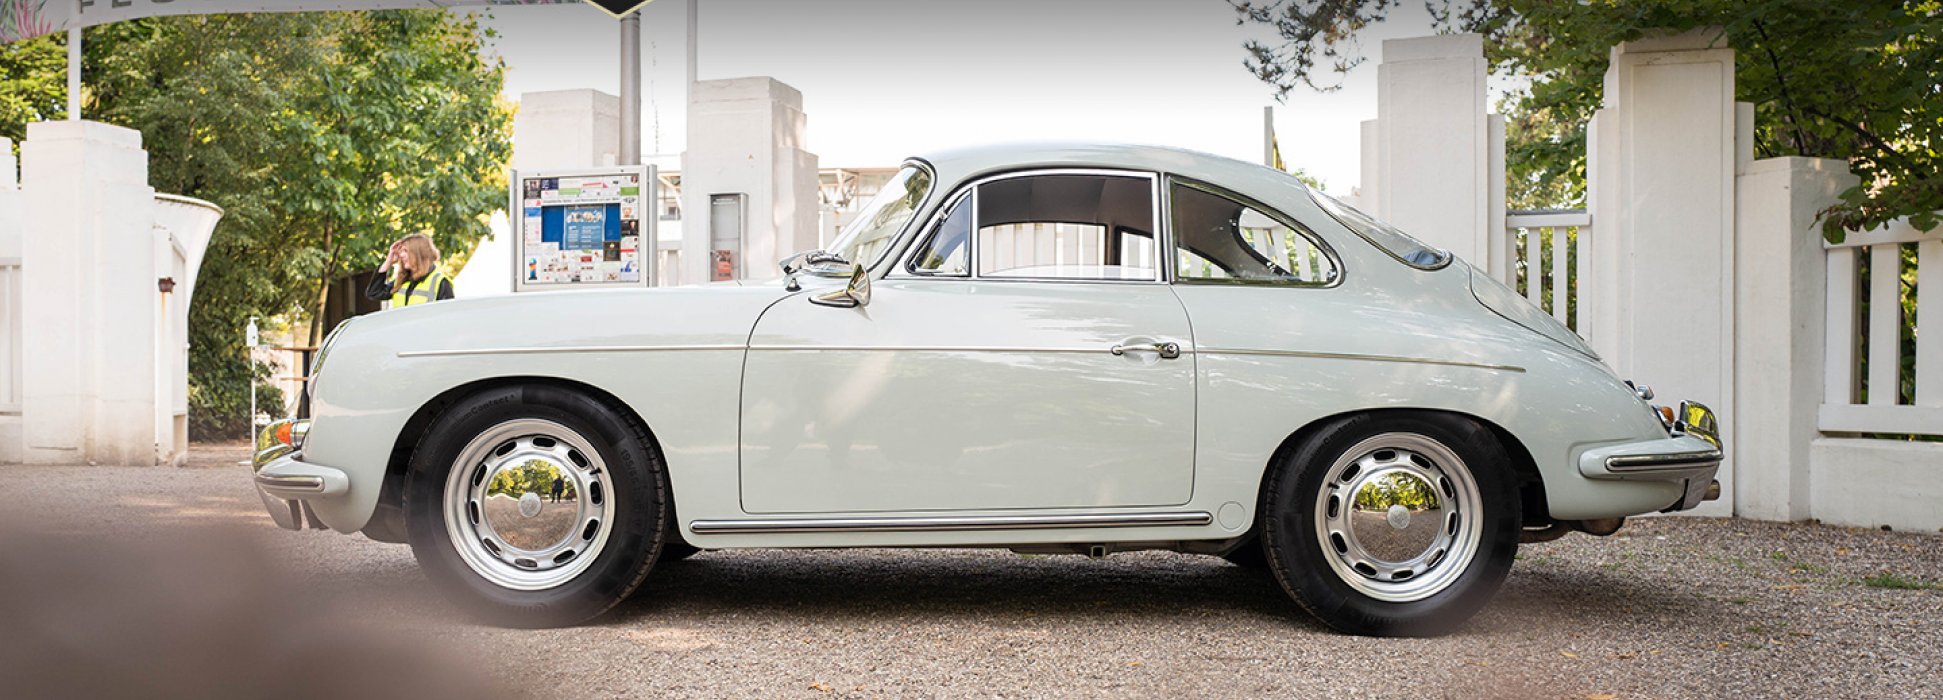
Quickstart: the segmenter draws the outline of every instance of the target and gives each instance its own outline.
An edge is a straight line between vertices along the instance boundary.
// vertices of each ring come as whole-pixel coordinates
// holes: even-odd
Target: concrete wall
[[[692,88],[689,107],[687,147],[682,164],[683,236],[681,252],[682,284],[711,280],[710,197],[719,194],[745,195],[743,246],[735,252],[742,279],[769,279],[780,275],[776,262],[785,256],[816,247],[819,211],[817,157],[806,150],[807,119],[802,110],[802,96],[796,89],[767,77],[698,81]]]
[[[1887,526],[1900,530],[1943,532],[1943,444],[1848,438],[1816,438],[1811,445],[1808,498],[1811,517],[1836,525],[1870,527]]]

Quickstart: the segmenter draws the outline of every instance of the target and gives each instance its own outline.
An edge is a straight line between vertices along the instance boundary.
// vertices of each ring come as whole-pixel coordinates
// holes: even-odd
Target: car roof
[[[1002,171],[1054,167],[1130,169],[1173,173],[1233,188],[1246,188],[1248,183],[1304,186],[1292,175],[1261,165],[1203,152],[1164,146],[1113,143],[1059,142],[1033,142],[1029,143],[1004,143],[943,150],[917,156],[933,167],[941,183],[954,184],[966,179]]]

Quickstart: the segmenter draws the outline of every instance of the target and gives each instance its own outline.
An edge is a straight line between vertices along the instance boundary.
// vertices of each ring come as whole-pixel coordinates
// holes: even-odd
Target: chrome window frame
[[[929,175],[932,181],[923,198],[913,207],[912,216],[891,235],[883,248],[872,261],[852,261],[852,265],[870,271],[874,271],[906,254],[911,248],[909,241],[912,237],[914,225],[929,218],[919,216],[937,199],[941,183],[935,167],[930,163],[920,158],[907,158],[899,164],[899,168],[914,167]],[[814,268],[807,268],[803,272],[820,277],[847,277],[850,273],[846,271],[838,274],[831,270],[828,274],[819,272]]]
[[[1165,179],[1170,186],[1167,190],[1170,217],[1167,223],[1171,234],[1174,223],[1171,218],[1173,193],[1172,185],[1184,186],[1235,202],[1266,215],[1307,239],[1320,251],[1335,269],[1336,275],[1328,282],[1311,282],[1296,280],[1273,280],[1194,278],[1183,278],[1178,275],[1177,257],[1181,249],[1178,245],[1172,246],[1167,268],[1174,273],[1172,283],[1179,284],[1226,286],[1254,286],[1329,289],[1341,286],[1349,273],[1341,257],[1332,245],[1312,228],[1294,217],[1257,199],[1211,183],[1170,172]],[[1324,216],[1330,216],[1325,209]]]
[[[1322,203],[1318,196],[1330,199],[1337,204],[1357,211],[1366,217],[1381,224],[1396,227],[1333,197],[1303,185],[1303,193],[1330,219],[1370,245],[1376,248],[1392,259],[1410,268],[1423,271],[1435,271],[1449,267],[1456,258],[1453,252],[1434,246],[1398,229],[1403,236],[1443,256],[1437,263],[1430,265],[1419,264],[1406,259],[1388,246],[1381,243],[1348,222],[1331,210],[1331,207]]]
[[[986,175],[963,182],[945,199],[946,205],[935,208],[919,230],[924,234],[914,236],[901,254],[901,262],[893,267],[887,277],[898,279],[970,280],[985,282],[1142,284],[1166,284],[1171,281],[1172,241],[1168,229],[1166,199],[1162,190],[1163,175],[1157,171],[1123,168],[1050,167],[1024,169]],[[976,189],[988,183],[1019,177],[1074,175],[1144,179],[1149,182],[1156,261],[1154,277],[1145,279],[985,276],[980,257],[983,242],[976,208],[972,212],[970,261],[971,274],[967,276],[927,274],[914,270],[918,255],[955,204],[965,197],[971,197],[976,206]]]
[[[971,279],[976,265],[976,187],[966,187],[955,191],[952,196],[944,200],[932,216],[928,218],[904,256],[904,263],[893,271],[919,277],[939,279]],[[919,270],[916,266],[922,254],[936,239],[943,226],[957,207],[962,204],[972,206],[972,227],[967,233],[966,249],[967,257],[966,272],[961,274]]]

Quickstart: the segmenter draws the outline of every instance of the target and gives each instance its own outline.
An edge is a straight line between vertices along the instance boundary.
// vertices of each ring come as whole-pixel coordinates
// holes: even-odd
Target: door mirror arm
[[[844,288],[810,297],[810,301],[814,304],[840,308],[856,308],[868,305],[871,298],[871,282],[869,272],[864,266],[854,264],[852,274]]]

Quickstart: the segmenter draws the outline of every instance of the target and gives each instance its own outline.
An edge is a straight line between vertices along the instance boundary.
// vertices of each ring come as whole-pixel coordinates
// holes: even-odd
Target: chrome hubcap
[[[584,437],[560,424],[539,419],[521,419],[494,426],[469,442],[451,467],[445,491],[445,518],[450,539],[466,564],[476,573],[498,586],[520,590],[537,590],[562,585],[587,569],[605,546],[615,511],[604,463]]]
[[[1483,513],[1479,490],[1462,460],[1446,446],[1423,435],[1390,432],[1357,443],[1330,467],[1314,511],[1319,542],[1334,573],[1354,589],[1373,598],[1391,602],[1407,602],[1425,599],[1449,587],[1466,569],[1477,551]]]

